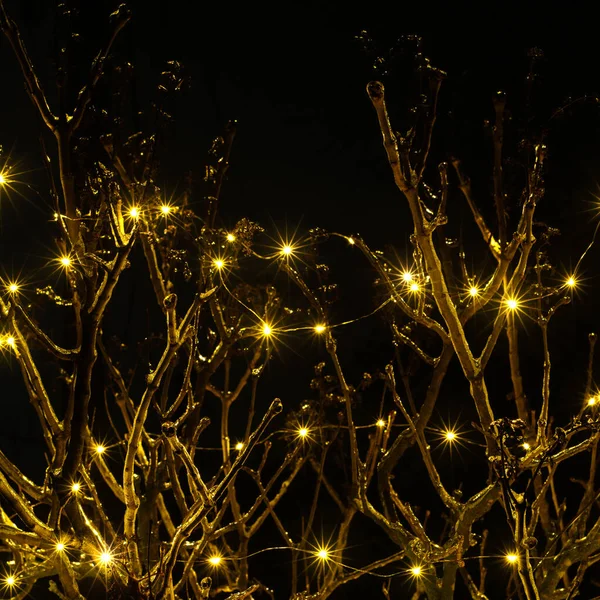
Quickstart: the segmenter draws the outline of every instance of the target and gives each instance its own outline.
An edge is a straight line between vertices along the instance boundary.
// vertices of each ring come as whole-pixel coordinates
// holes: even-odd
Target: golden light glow
[[[272,335],[273,331],[272,327],[269,324],[265,323],[264,323],[261,330],[262,334],[267,337],[271,335]]]
[[[231,243],[235,241],[236,239],[235,235],[232,234],[232,233],[228,233],[226,237],[226,240]]]
[[[354,245],[355,243],[355,241],[353,237],[348,237],[347,240],[350,245]]]
[[[71,266],[72,262],[71,258],[70,257],[65,255],[65,256],[60,257],[59,260],[60,263],[63,267],[68,268]]]
[[[221,562],[222,561],[222,557],[218,555],[212,555],[208,560],[209,563],[214,566],[218,566]]]
[[[109,551],[106,551],[102,552],[99,558],[100,562],[105,566],[109,565],[112,562],[113,558],[110,552]]]
[[[161,205],[160,209],[163,215],[167,216],[168,215],[172,212],[172,207],[168,205],[164,204],[166,205]]]
[[[129,208],[128,213],[129,216],[134,219],[138,219],[140,216],[141,212],[139,208],[135,206]]]
[[[313,329],[315,333],[320,334],[324,332],[325,332],[326,328],[325,325],[321,324],[316,324]]]
[[[446,441],[451,442],[455,441],[457,436],[455,432],[451,430],[449,430],[444,432],[444,436]]]
[[[225,264],[225,262],[221,259],[216,259],[213,261],[213,265],[214,265],[216,269],[220,270],[224,268]]]
[[[597,398],[594,396],[593,396],[588,399],[587,404],[589,406],[595,406],[597,403]]]
[[[5,185],[7,182],[7,180],[4,174],[2,173],[0,173],[0,185]]]
[[[525,442],[522,444],[522,448],[527,451],[530,450],[531,447],[529,443],[527,442]]]
[[[376,421],[376,426],[380,428],[384,428],[386,426],[386,422],[382,419],[380,419]]]
[[[4,343],[12,348],[14,348],[16,343],[14,336],[9,335],[4,338]]]
[[[514,564],[518,562],[519,558],[520,557],[516,554],[514,553],[510,553],[505,556],[507,562],[511,564]]]
[[[422,574],[422,567],[418,565],[414,565],[416,566],[411,567],[410,571],[412,575],[416,577],[420,577]]]
[[[479,295],[479,290],[477,287],[473,286],[469,288],[469,294],[473,297],[475,297]]]
[[[300,427],[297,432],[299,437],[304,439],[305,438],[307,437],[309,433],[309,429],[306,427]]]
[[[512,298],[509,299],[505,301],[507,306],[510,310],[514,310],[518,308],[518,302],[516,299]]]
[[[577,282],[573,276],[570,276],[566,281],[566,285],[569,287],[575,287]]]
[[[242,442],[237,442],[235,445],[235,450],[240,451],[244,448],[244,443]]]
[[[409,288],[411,292],[415,292],[415,293],[420,291],[420,287],[418,283],[414,282],[410,285],[410,288]]]
[[[413,281],[413,274],[407,271],[405,272],[404,272],[402,276],[403,280],[407,283],[409,283]]]
[[[71,487],[71,489],[72,493],[76,494],[81,490],[81,486],[80,483],[76,482],[74,482]]]
[[[330,559],[330,552],[325,548],[321,548],[317,550],[316,555],[317,558],[323,561],[326,561]]]
[[[62,542],[57,542],[56,546],[55,547],[57,552],[61,552],[65,550],[65,544]]]
[[[16,577],[13,575],[8,575],[5,579],[5,583],[8,587],[12,587],[16,585]]]
[[[106,451],[106,447],[100,444],[98,444],[95,448],[95,452],[98,454],[102,454]]]
[[[7,287],[7,289],[10,293],[14,294],[18,292],[19,291],[19,287],[18,284],[14,283],[9,283]]]
[[[293,247],[287,244],[286,244],[282,247],[281,252],[281,254],[285,256],[289,256],[292,255],[294,250]]]

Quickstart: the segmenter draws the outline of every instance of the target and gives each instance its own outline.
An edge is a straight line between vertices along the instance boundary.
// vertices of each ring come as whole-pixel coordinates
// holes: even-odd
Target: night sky
[[[507,155],[515,154],[521,127],[544,127],[548,132],[547,192],[536,218],[562,230],[551,251],[557,269],[569,270],[590,241],[597,216],[595,196],[600,188],[600,104],[570,101],[600,93],[599,48],[596,22],[581,4],[528,3],[527,10],[514,3],[442,3],[364,3],[360,10],[333,4],[194,3],[184,0],[134,0],[130,4],[135,17],[116,44],[115,54],[136,65],[130,91],[142,111],[149,105],[166,60],[180,60],[191,83],[174,105],[174,122],[163,145],[161,180],[166,193],[178,194],[188,173],[200,188],[208,149],[231,118],[239,122],[220,214],[223,226],[230,227],[243,215],[259,222],[269,231],[296,231],[300,238],[315,226],[346,234],[360,233],[373,248],[393,247],[402,260],[410,256],[408,207],[394,185],[381,142],[376,116],[364,89],[369,80],[380,77],[356,36],[365,28],[386,54],[402,35],[417,34],[423,37],[423,53],[449,74],[441,92],[439,125],[432,152],[436,162],[458,155],[480,193],[480,208],[492,219],[491,172],[491,141],[483,122],[493,117],[492,98],[495,91],[506,90],[513,121],[507,125]],[[4,39],[0,45],[2,75],[0,145],[20,164],[30,188],[20,188],[25,197],[0,200],[0,263],[8,276],[36,267],[52,247],[52,239],[43,239],[44,225],[52,213],[40,160],[39,122],[23,89],[16,63]],[[596,246],[582,265],[584,284],[575,301],[556,320],[550,343],[554,344],[554,395],[566,399],[565,415],[578,403],[587,352],[587,334],[599,325],[595,309],[600,288]],[[53,73],[52,4],[46,0],[15,0],[5,4],[17,21],[49,95]],[[330,251],[329,258],[342,285],[341,316],[360,316],[373,306],[369,285],[373,277],[365,263],[341,245]],[[386,360],[389,348],[375,339],[380,327],[370,322],[341,337],[354,345],[343,354],[353,369],[370,369]],[[400,124],[415,94],[414,80],[402,59],[388,63],[390,73],[384,76],[392,116]],[[450,233],[471,250],[473,268],[485,268],[478,236],[463,199],[456,194]],[[82,56],[104,38],[103,17],[118,4],[104,0],[81,10]],[[284,377],[294,372],[296,358],[301,374],[312,365],[302,349],[283,349],[271,367],[273,393],[285,399]],[[524,372],[530,386],[538,386],[540,372],[534,327],[526,324],[525,346],[532,344]],[[527,113],[524,93],[530,47],[545,51],[536,71],[531,112]],[[0,442],[16,446],[31,440],[31,428],[0,421]],[[458,386],[448,397],[442,409],[455,420],[472,409],[458,405],[464,390]],[[309,391],[308,386],[289,392],[290,402],[299,402]],[[508,383],[491,371],[490,381],[508,387]],[[570,108],[551,118],[556,108],[566,105]],[[40,241],[31,246],[30,233]]]

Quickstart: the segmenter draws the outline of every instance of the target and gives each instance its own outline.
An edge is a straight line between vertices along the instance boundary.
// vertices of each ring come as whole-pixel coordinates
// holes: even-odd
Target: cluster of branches
[[[131,16],[123,5],[112,16],[113,32],[93,63],[89,79],[70,105],[66,87],[59,85],[58,109],[51,107],[16,26],[0,0],[0,26],[21,67],[28,94],[55,143],[56,152],[46,152],[65,292],[43,288],[43,311],[59,310],[69,325],[60,342],[42,326],[43,315],[25,302],[15,283],[0,300],[3,354],[16,362],[43,436],[45,465],[44,481],[36,482],[13,460],[0,451],[0,543],[11,558],[4,582],[12,597],[25,598],[42,579],[59,598],[82,598],[100,585],[118,597],[171,599],[225,594],[237,599],[273,594],[252,576],[252,553],[269,550],[259,532],[267,521],[273,522],[289,560],[290,597],[324,599],[359,577],[383,577],[383,595],[391,598],[393,581],[413,576],[414,599],[447,600],[464,591],[477,600],[493,597],[488,585],[487,527],[497,507],[504,511],[511,565],[497,567],[513,573],[505,597],[566,600],[580,593],[589,568],[600,558],[600,520],[595,480],[600,421],[591,403],[559,427],[551,418],[548,322],[570,299],[570,287],[544,283],[549,269],[543,247],[534,237],[534,213],[543,196],[544,140],[532,144],[517,224],[507,218],[503,185],[503,132],[505,97],[494,100],[493,173],[497,226],[492,228],[478,209],[469,181],[457,160],[451,165],[495,267],[486,275],[469,275],[466,258],[446,244],[449,166],[442,162],[435,187],[424,184],[443,73],[427,65],[428,95],[422,125],[400,136],[391,127],[381,82],[368,84],[394,180],[409,206],[413,224],[413,266],[401,268],[358,237],[314,231],[306,244],[314,255],[323,244],[341,239],[360,253],[375,272],[395,350],[377,376],[353,381],[338,353],[323,265],[300,264],[300,245],[286,244],[267,255],[258,252],[255,239],[262,229],[244,219],[228,232],[217,226],[219,200],[235,132],[233,124],[215,143],[207,173],[210,196],[200,215],[187,191],[176,205],[165,202],[156,183],[158,138],[137,133],[124,137],[121,123],[97,138],[100,150],[81,159],[81,142],[98,124],[94,95],[99,95],[112,46]],[[455,358],[469,387],[488,468],[483,467],[481,488],[466,500],[448,489],[426,438],[450,367]],[[287,407],[287,426],[275,430],[274,420],[283,407],[281,400],[266,401],[258,386],[279,334],[310,330],[323,341],[327,365],[319,364],[312,386],[317,397],[299,407]],[[152,315],[152,337],[145,341],[150,370],[128,369],[120,341],[109,333],[119,293],[131,270],[147,272],[154,299],[143,307]],[[544,359],[541,392],[534,406],[526,395],[520,371],[518,306],[524,297],[541,333]],[[441,530],[427,522],[427,512],[412,505],[393,482],[416,447],[448,526]],[[298,291],[297,308],[287,310],[274,287],[234,283],[245,265],[273,261]],[[369,520],[384,534],[393,551],[374,562],[350,566],[349,543],[353,531]],[[486,370],[506,334],[514,411],[494,407],[486,383]],[[280,507],[303,471],[313,472],[317,483],[301,525]],[[362,423],[358,392],[378,389],[386,396],[379,423]],[[313,530],[325,498],[340,514],[329,542],[319,542]],[[490,333],[477,352],[466,327],[483,309],[491,318]],[[559,474],[564,462],[588,460],[588,478],[572,485]],[[419,359],[429,371],[426,385],[415,385],[406,357]],[[339,450],[350,459],[347,476],[338,474],[330,456]],[[595,336],[591,336],[586,399],[592,397],[592,362]],[[175,89],[182,85],[175,65],[165,76]],[[214,439],[217,452],[202,447]],[[202,575],[213,567],[215,581]],[[566,498],[578,506],[567,512]]]

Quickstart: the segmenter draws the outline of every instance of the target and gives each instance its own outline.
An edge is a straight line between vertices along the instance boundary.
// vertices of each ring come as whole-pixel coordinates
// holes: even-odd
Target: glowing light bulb
[[[95,447],[95,452],[98,454],[103,454],[106,450],[105,446],[104,446],[100,444]]]
[[[518,305],[518,301],[515,299],[511,298],[506,301],[506,304],[509,309],[513,310],[517,309]]]
[[[519,557],[517,554],[513,553],[508,553],[505,558],[508,563],[513,564],[517,563],[519,559]]]
[[[138,219],[140,216],[141,212],[139,208],[135,206],[134,206],[129,209],[128,213],[130,217],[134,219]]]
[[[66,268],[68,268],[71,266],[72,262],[71,258],[68,256],[63,256],[59,258],[59,261],[62,266]]]
[[[269,336],[273,333],[272,327],[269,324],[265,323],[264,322],[262,329],[262,333],[263,335],[268,337]]]
[[[244,443],[242,442],[237,442],[235,445],[235,450],[240,451],[244,448]]]
[[[72,493],[76,494],[81,490],[81,486],[80,483],[76,482],[74,482],[71,487],[71,489]]]
[[[566,285],[569,287],[575,287],[576,283],[575,277],[571,276],[566,280]]]
[[[102,552],[99,558],[101,563],[105,566],[109,565],[112,562],[113,558],[110,552],[109,551],[106,551]]]
[[[522,444],[522,448],[527,451],[530,450],[531,447],[529,443],[527,442],[525,442]]]
[[[285,256],[289,256],[293,254],[293,247],[287,244],[283,246],[281,250],[281,254]]]
[[[232,234],[232,233],[228,233],[226,237],[226,240],[231,243],[235,241],[236,239],[235,235]]]
[[[414,282],[410,285],[410,291],[415,293],[420,291],[420,287],[418,283]]]
[[[409,283],[413,281],[413,274],[407,271],[403,273],[402,277],[404,281],[404,282]]]
[[[455,432],[451,430],[447,430],[449,431],[444,432],[444,436],[446,440],[446,441],[451,442],[455,441],[457,436]]]
[[[380,428],[384,428],[386,426],[386,422],[382,419],[378,419],[376,423],[376,426]]]
[[[329,551],[325,548],[320,548],[316,553],[317,558],[318,558],[323,561],[326,561],[330,559],[330,555]]]
[[[4,174],[0,173],[0,185],[5,185],[7,182],[6,178]]]
[[[348,237],[347,240],[350,245],[354,245],[355,243],[355,241],[353,237]]]
[[[161,205],[160,209],[163,215],[167,216],[168,215],[172,212],[172,207],[168,205]]]
[[[223,260],[221,259],[215,259],[213,262],[213,264],[217,270],[220,270],[224,268],[225,264]]]
[[[18,292],[19,291],[19,287],[18,284],[14,283],[9,283],[8,287],[7,285],[7,289],[10,293],[14,294]]]
[[[16,585],[16,577],[12,575],[10,575],[5,578],[5,582],[8,587],[12,587]]]
[[[218,555],[212,555],[208,560],[209,563],[214,566],[218,566],[221,562],[222,561],[222,557]]]
[[[309,432],[308,428],[304,427],[300,427],[298,430],[298,435],[299,437],[304,439],[305,438],[308,436]]]
[[[325,325],[321,324],[316,324],[313,329],[315,333],[320,334],[324,332],[325,332],[326,328]]]
[[[469,290],[469,294],[473,297],[474,297],[478,296],[479,292],[478,288],[474,286],[471,286]]]
[[[55,547],[57,552],[61,552],[65,550],[65,544],[62,542],[57,542],[56,546]]]
[[[16,344],[16,340],[15,340],[14,336],[7,336],[5,339],[5,344],[11,347],[12,348],[14,348]]]
[[[410,569],[411,574],[416,577],[420,577],[422,574],[422,567],[418,565],[414,566]]]

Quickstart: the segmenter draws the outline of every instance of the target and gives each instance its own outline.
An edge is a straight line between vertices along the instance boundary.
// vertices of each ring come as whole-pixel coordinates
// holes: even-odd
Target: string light
[[[420,577],[422,574],[422,568],[420,565],[416,565],[410,568],[410,570],[411,574],[415,577]]]
[[[514,564],[518,562],[519,558],[518,554],[512,553],[510,553],[505,556],[506,561],[510,564]]]
[[[261,331],[264,336],[269,337],[271,334],[272,336],[273,331],[272,327],[267,323],[264,323],[262,327]]]
[[[7,289],[10,293],[14,294],[18,292],[19,290],[19,285],[16,283],[12,282],[7,285]]]
[[[81,489],[81,484],[77,482],[74,482],[71,487],[71,489],[72,493],[77,494]]]
[[[113,558],[110,552],[106,550],[105,551],[101,553],[99,558],[102,565],[106,566],[110,565],[113,560]]]
[[[218,258],[213,260],[213,265],[217,270],[221,270],[224,268],[225,264],[225,262],[221,259]]]
[[[455,441],[457,437],[456,433],[452,430],[448,430],[444,432],[444,437],[446,441],[451,443]]]
[[[6,586],[8,586],[10,588],[15,586],[16,584],[16,577],[13,575],[9,575],[4,579]]]
[[[529,451],[531,447],[529,443],[528,442],[524,442],[522,445],[522,448],[527,451]]]
[[[380,428],[384,428],[386,426],[386,422],[382,419],[378,419],[376,423],[376,426]]]
[[[354,238],[350,236],[351,237],[347,237],[347,240],[350,245],[354,245],[355,243],[355,242]]]
[[[57,542],[55,547],[57,552],[62,552],[65,550],[65,546],[66,547],[64,543],[59,541],[60,542]]]
[[[410,285],[410,291],[415,293],[420,291],[420,287],[418,283],[414,282]]]
[[[324,333],[326,329],[325,325],[322,324],[318,324],[313,327],[314,332],[318,334]]]
[[[572,276],[571,276],[566,280],[566,284],[567,286],[572,288],[576,286],[576,279]]]
[[[4,346],[5,345],[10,347],[14,349],[16,344],[16,340],[15,340],[14,336],[10,335],[0,338],[0,346]]]
[[[471,297],[475,297],[479,295],[479,290],[477,287],[473,286],[469,288],[469,295],[470,293]]]
[[[129,208],[128,213],[129,216],[134,219],[138,219],[140,216],[141,212],[139,208],[135,206]]]
[[[235,450],[240,451],[244,448],[244,443],[242,442],[237,442],[235,445]]]
[[[103,445],[100,444],[95,447],[95,452],[100,455],[104,453],[106,449]]]
[[[297,433],[299,438],[303,439],[307,438],[309,434],[309,429],[306,427],[300,427]]]
[[[171,206],[164,204],[166,205],[161,205],[160,209],[163,215],[168,216],[172,211],[173,210]]]
[[[318,548],[315,554],[316,557],[320,560],[324,562],[325,562],[331,559],[330,553],[327,548],[322,547],[324,548]]]
[[[216,567],[217,566],[222,562],[222,557],[218,555],[212,555],[208,560],[208,561],[211,565]]]
[[[413,280],[413,276],[411,272],[407,271],[404,271],[402,275],[403,280],[407,283],[411,283]]]
[[[2,173],[0,173],[0,185],[5,185],[7,184],[7,180],[4,174]]]
[[[282,247],[281,252],[281,254],[285,256],[289,256],[293,254],[294,250],[292,246],[288,244],[286,244]]]
[[[516,310],[518,306],[518,302],[516,299],[512,298],[506,300],[506,304],[509,309],[512,310]]]
[[[592,396],[588,399],[587,404],[587,405],[591,407],[596,405],[597,401],[597,398],[594,396]]]
[[[226,237],[226,240],[231,243],[235,241],[236,239],[235,235],[231,234],[233,233],[228,233]]]
[[[60,263],[63,267],[67,269],[71,267],[72,263],[72,262],[71,258],[67,255],[63,255],[65,256],[62,256],[58,259]]]

